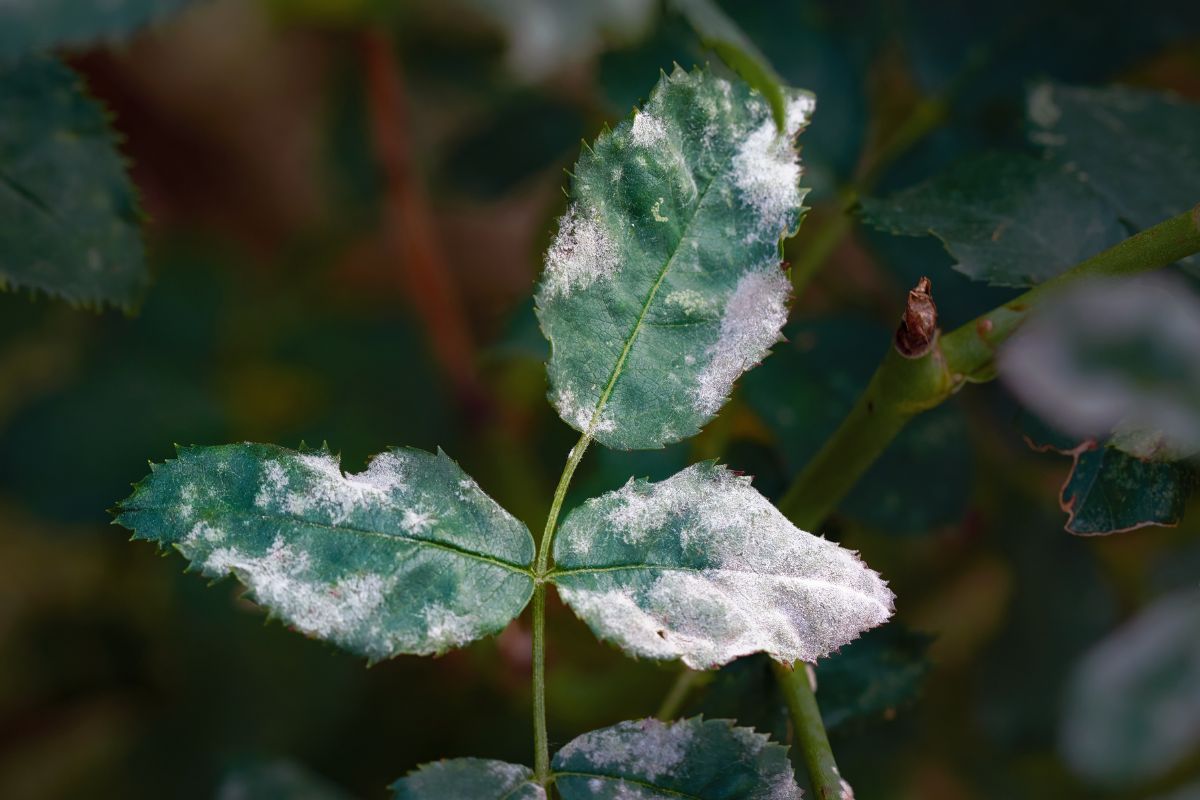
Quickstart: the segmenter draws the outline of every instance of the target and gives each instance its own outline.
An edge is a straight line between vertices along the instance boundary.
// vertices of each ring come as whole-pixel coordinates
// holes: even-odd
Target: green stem
[[[780,510],[799,527],[811,530],[824,520],[912,417],[941,403],[968,382],[985,382],[995,377],[994,358],[998,346],[1010,337],[1034,306],[1059,289],[1084,279],[1134,275],[1163,267],[1200,250],[1200,206],[1135,235],[936,340],[928,353],[917,359],[905,358],[892,346],[848,416],[793,482],[780,503]]]
[[[794,669],[772,661],[777,679],[783,690],[796,733],[797,743],[805,764],[818,800],[842,800],[846,795],[846,788],[837,767],[809,677],[809,667],[803,662],[797,662]]]
[[[532,603],[532,683],[535,751],[534,756],[535,779],[544,787],[551,779],[545,696],[545,629],[546,579],[549,569],[549,557],[558,520],[571,480],[591,441],[591,432],[584,432],[571,451],[557,486],[537,552],[534,575],[535,584]]]

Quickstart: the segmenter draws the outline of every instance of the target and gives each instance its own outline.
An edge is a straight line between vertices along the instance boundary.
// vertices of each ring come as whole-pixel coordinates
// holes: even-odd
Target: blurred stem
[[[535,746],[534,765],[535,778],[544,787],[551,779],[546,713],[545,690],[545,631],[546,577],[548,573],[549,557],[558,520],[569,486],[574,474],[591,442],[591,434],[585,431],[571,451],[558,483],[537,552],[534,574],[535,585],[532,606],[532,684]]]
[[[809,673],[809,666],[803,662],[798,662],[791,668],[773,661],[772,665],[777,679],[783,691],[796,734],[797,742],[818,800],[843,800],[847,797],[851,797],[837,767],[816,700]]]
[[[437,236],[435,223],[426,189],[415,165],[403,71],[390,37],[386,32],[367,30],[359,41],[366,92],[366,101],[375,159],[383,175],[382,215],[384,243],[389,258],[395,261],[407,300],[423,324],[433,356],[453,382],[461,400],[471,408],[484,408],[486,395],[480,383],[476,367],[474,344],[465,308]]]
[[[657,719],[664,721],[670,721],[678,715],[691,691],[705,674],[685,667],[676,678],[655,715]]]

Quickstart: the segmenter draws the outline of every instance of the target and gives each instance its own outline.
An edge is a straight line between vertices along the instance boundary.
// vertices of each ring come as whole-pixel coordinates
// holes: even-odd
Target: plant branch
[[[777,679],[783,691],[796,734],[797,743],[818,800],[852,800],[853,794],[839,773],[815,697],[808,666],[803,662],[799,662],[791,668],[773,661],[772,665]]]
[[[918,358],[905,358],[895,346],[891,347],[849,415],[797,477],[780,502],[780,510],[799,527],[809,530],[822,522],[913,416],[940,404],[968,382],[985,382],[995,377],[994,358],[997,348],[1012,335],[1033,307],[1058,290],[1084,279],[1133,275],[1164,267],[1200,250],[1200,206],[1131,237],[949,333],[934,339],[928,351]]]

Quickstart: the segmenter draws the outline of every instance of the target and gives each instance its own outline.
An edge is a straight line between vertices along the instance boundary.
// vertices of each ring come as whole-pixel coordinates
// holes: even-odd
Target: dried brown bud
[[[906,307],[895,336],[895,345],[900,354],[909,358],[918,358],[927,353],[937,334],[937,309],[931,294],[931,281],[926,277],[922,277],[908,295]]]

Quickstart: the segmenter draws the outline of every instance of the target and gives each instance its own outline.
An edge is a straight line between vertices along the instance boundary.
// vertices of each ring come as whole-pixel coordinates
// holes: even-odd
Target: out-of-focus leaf
[[[1096,784],[1114,787],[1136,784],[1161,776],[1200,746],[1200,592],[1193,588],[1162,598],[1096,645],[1078,663],[1069,685],[1060,734],[1061,750],[1074,771]]]
[[[282,760],[239,769],[227,776],[217,791],[216,800],[349,800],[350,796],[320,776],[301,766],[286,760]]]
[[[1198,482],[1195,468],[1190,462],[1148,461],[1126,453],[1112,446],[1086,448],[1076,455],[1074,466],[1063,488],[1061,503],[1068,516],[1066,528],[1069,532],[1084,535],[1097,535],[1128,531],[1148,525],[1177,525]]]
[[[1057,164],[1023,155],[991,153],[960,161],[947,172],[887,198],[863,200],[863,214],[870,223],[893,234],[917,236],[931,234],[939,238],[957,262],[954,268],[970,277],[998,286],[1023,287],[1043,282],[1125,238],[1126,233],[1111,205],[1091,190],[1078,174]]]
[[[1163,276],[1146,276],[1135,279],[1095,281],[1047,300],[1000,350],[998,360],[999,375],[1023,404],[1056,428],[1081,439],[1105,441],[1114,430],[1122,434],[1116,442],[1144,456],[1149,448],[1163,460],[1179,460],[1200,451],[1200,324],[1200,299],[1181,281]]]
[[[900,708],[913,702],[930,667],[926,654],[934,637],[912,631],[898,624],[891,624],[869,632],[816,665],[817,690],[822,717],[828,729],[833,730],[853,722],[888,718]]]
[[[652,0],[590,0],[586,2],[571,0],[458,0],[491,20],[507,37],[507,59],[510,70],[519,78],[528,81],[540,81],[563,69],[585,62],[604,49],[609,42],[620,42],[638,38],[645,32],[657,15],[658,4]]]
[[[446,455],[396,448],[375,457],[365,471],[348,477],[328,451],[294,451],[271,445],[242,444],[181,449],[177,459],[158,466],[117,509],[116,522],[134,531],[133,537],[175,547],[207,577],[233,575],[250,590],[255,601],[299,631],[377,661],[402,653],[436,654],[499,631],[526,606],[534,587],[528,568],[535,550],[530,532],[495,503]]]
[[[185,5],[189,0],[46,0],[10,0],[0,4],[0,59],[16,56],[53,47],[86,45],[99,41],[113,41],[124,37],[142,26],[163,19]]]
[[[830,730],[891,718],[899,710],[914,702],[930,667],[926,654],[933,637],[912,631],[893,621],[888,625],[869,631],[816,664],[817,695],[825,727]],[[789,719],[785,701],[766,656],[757,655],[739,659],[721,668],[705,688],[701,697],[691,708],[712,717],[730,717],[780,738],[788,736]]]
[[[760,368],[747,376],[742,396],[776,434],[780,448],[793,472],[800,470],[839,425],[861,393],[890,342],[890,332],[870,320],[846,317],[798,323],[786,329],[788,341]],[[839,506],[842,513],[865,524],[899,533],[916,533],[957,520],[965,513],[973,479],[973,464],[964,415],[955,403],[950,403],[914,418]]]
[[[693,798],[697,800],[799,800],[801,792],[796,786],[786,748],[747,728],[736,728],[731,721],[694,718],[671,723],[651,719],[624,722],[577,737],[555,754],[552,763],[557,789],[565,800],[621,800],[625,798]]]
[[[759,49],[713,0],[673,0],[673,4],[694,28],[704,44],[715,51],[745,82],[758,92],[768,101],[779,132],[785,131],[787,126],[787,95],[779,76]]]
[[[62,298],[75,304],[97,307],[107,304],[129,309],[134,306],[148,283],[136,193],[126,173],[102,107],[85,95],[79,78],[69,69],[51,58],[35,57],[0,67],[0,288],[28,288]],[[0,17],[0,32],[8,30]]]
[[[721,408],[738,377],[766,356],[786,318],[790,284],[780,266],[779,240],[795,230],[801,214],[800,164],[792,140],[807,122],[815,101],[799,91],[789,99],[789,131],[779,135],[765,103],[743,83],[730,83],[702,69],[690,73],[678,68],[659,82],[647,104],[612,132],[601,135],[576,165],[570,204],[549,252],[537,297],[539,319],[552,348],[549,370],[552,400],[565,422],[618,449],[654,448],[691,436]]]
[[[1146,228],[1195,206],[1200,179],[1200,106],[1168,94],[1124,87],[1086,88],[1047,83],[1035,87],[1029,94],[1027,107],[1033,141],[1046,147],[1062,163],[1069,166],[1119,212],[1120,216],[1139,228]]]
[[[448,800],[455,798],[478,800],[546,800],[546,791],[533,780],[533,772],[527,767],[501,761],[472,758],[459,758],[425,765],[392,784],[393,800]]]
[[[563,599],[602,639],[611,640],[633,655],[659,659],[678,658],[692,668],[709,669],[754,652],[765,652],[781,662],[814,661],[891,617],[893,596],[879,576],[852,553],[827,540],[797,529],[741,476],[709,461],[692,466],[662,482],[631,481],[623,489],[586,502],[565,519],[554,544],[554,580]]]

